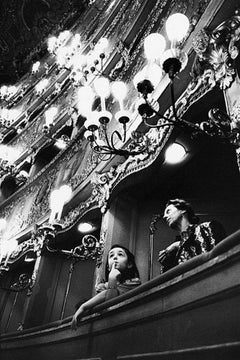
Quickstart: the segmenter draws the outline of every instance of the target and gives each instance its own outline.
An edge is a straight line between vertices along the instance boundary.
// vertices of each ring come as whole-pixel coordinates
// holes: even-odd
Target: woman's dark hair
[[[199,222],[199,220],[198,216],[196,216],[192,207],[191,204],[186,201],[182,199],[172,199],[174,200],[169,200],[166,205],[166,207],[170,205],[172,205],[176,207],[177,209],[186,211],[186,214],[190,223],[193,224],[198,224]]]
[[[121,283],[129,279],[138,278],[139,276],[139,272],[136,265],[134,256],[128,249],[121,245],[117,244],[115,244],[110,248],[109,253],[112,249],[116,248],[120,248],[124,250],[127,256],[129,266],[130,264],[131,266],[132,267],[128,267],[125,271],[121,273],[121,277],[120,281]],[[105,273],[105,278],[107,282],[110,271],[108,265],[108,261],[106,262]]]

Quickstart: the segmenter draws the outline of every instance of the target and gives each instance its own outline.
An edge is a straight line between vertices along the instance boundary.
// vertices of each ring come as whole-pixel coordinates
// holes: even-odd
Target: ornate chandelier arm
[[[113,149],[117,149],[116,148],[114,145],[114,136],[116,135],[121,142],[122,140],[123,144],[126,140],[126,125],[125,123],[121,125],[123,125],[123,136],[118,132],[120,131],[115,130],[111,135],[111,146]]]

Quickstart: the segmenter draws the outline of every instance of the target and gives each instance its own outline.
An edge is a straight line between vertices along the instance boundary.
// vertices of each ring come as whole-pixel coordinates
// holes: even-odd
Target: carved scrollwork
[[[193,47],[197,55],[192,70],[193,77],[196,78],[203,75],[206,70],[212,70],[214,75],[214,79],[221,89],[226,89],[231,85],[235,78],[236,72],[233,66],[233,61],[238,56],[239,52],[237,45],[240,39],[240,16],[237,14],[221,24],[215,29],[211,31],[207,29],[202,29],[197,35],[193,41]]]
[[[81,260],[86,260],[90,259],[94,260],[99,259],[99,258],[102,254],[103,248],[103,243],[100,237],[99,241],[94,235],[88,234],[82,238],[82,244],[74,248],[72,255],[72,256],[77,258]]]

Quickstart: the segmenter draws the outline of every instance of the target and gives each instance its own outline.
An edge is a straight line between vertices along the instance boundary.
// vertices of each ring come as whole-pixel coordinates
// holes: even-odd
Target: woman
[[[163,217],[167,222],[169,227],[179,232],[175,242],[170,245],[166,249],[159,252],[159,261],[162,268],[162,272],[164,272],[179,264],[184,262],[202,253],[209,251],[226,236],[225,230],[220,223],[216,221],[204,222],[199,224],[199,218],[196,216],[192,207],[188,202],[182,199],[176,199],[172,200],[169,200],[166,206]]]

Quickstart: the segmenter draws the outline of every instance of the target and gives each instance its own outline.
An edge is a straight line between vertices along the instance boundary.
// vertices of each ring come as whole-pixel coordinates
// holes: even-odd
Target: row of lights
[[[70,186],[66,185],[63,185],[58,189],[53,190],[50,196],[50,207],[51,211],[48,223],[51,227],[60,222],[63,209],[64,205],[69,202],[72,196],[72,191]],[[1,270],[8,270],[7,265],[12,252],[17,248],[18,244],[17,240],[13,239],[12,240],[4,241],[0,238],[0,265],[3,258],[5,258],[3,266],[1,266]],[[174,143],[166,150],[165,157],[165,161],[171,164],[173,164],[183,160],[186,155],[186,151],[184,147],[180,144]],[[83,222],[78,225],[78,231],[85,234],[90,233],[95,230],[95,226],[90,222]],[[7,223],[6,219],[0,219],[0,234],[2,234],[6,227]],[[30,261],[30,257],[31,256],[26,256],[26,261]]]
[[[128,110],[124,108],[124,101],[128,93],[128,89],[125,83],[117,81],[110,83],[106,77],[102,76],[103,62],[106,56],[106,51],[108,47],[108,40],[104,38],[100,39],[95,46],[84,56],[84,51],[79,34],[72,35],[69,31],[64,31],[57,37],[51,37],[48,41],[48,47],[49,53],[56,57],[57,67],[70,69],[72,78],[76,77],[79,88],[77,94],[77,106],[78,114],[86,117],[85,126],[87,130],[85,136],[90,142],[94,151],[100,154],[118,154],[126,156],[130,155],[134,155],[148,150],[145,146],[139,150],[130,152],[127,150],[117,149],[115,145],[119,140],[124,144],[126,140],[126,125],[129,121],[132,115]],[[144,46],[144,50],[147,61],[147,65],[137,74],[133,80],[134,85],[143,96],[148,105],[151,101],[151,94],[144,84],[144,80],[149,80],[155,89],[162,76],[162,69],[169,74],[170,79],[187,64],[187,56],[179,49],[178,44],[185,36],[188,30],[189,22],[186,16],[182,14],[174,14],[166,21],[166,29],[168,37],[171,42],[171,48],[164,52],[166,44],[164,37],[160,34],[151,34],[145,39]],[[111,95],[117,100],[119,105],[119,110],[114,116],[117,121],[123,126],[123,134],[116,130],[109,136],[107,129],[109,123],[113,117],[107,109],[106,99]],[[2,123],[7,127],[13,125],[15,120],[19,115],[18,110],[10,109],[2,109],[0,116]],[[56,107],[51,107],[45,113],[46,122],[43,128],[44,135],[49,135],[58,111]],[[38,96],[41,96],[49,85],[49,79],[43,77],[34,88]],[[96,97],[100,97],[100,111],[92,111],[93,104]],[[6,89],[2,89],[2,93],[15,95],[17,91],[16,87],[11,91]],[[38,62],[33,65],[32,72],[35,73],[39,71],[40,67],[40,63]],[[99,135],[99,128],[103,129],[104,136]],[[142,106],[139,106],[139,111],[142,115]],[[9,113],[15,111],[14,115]]]

